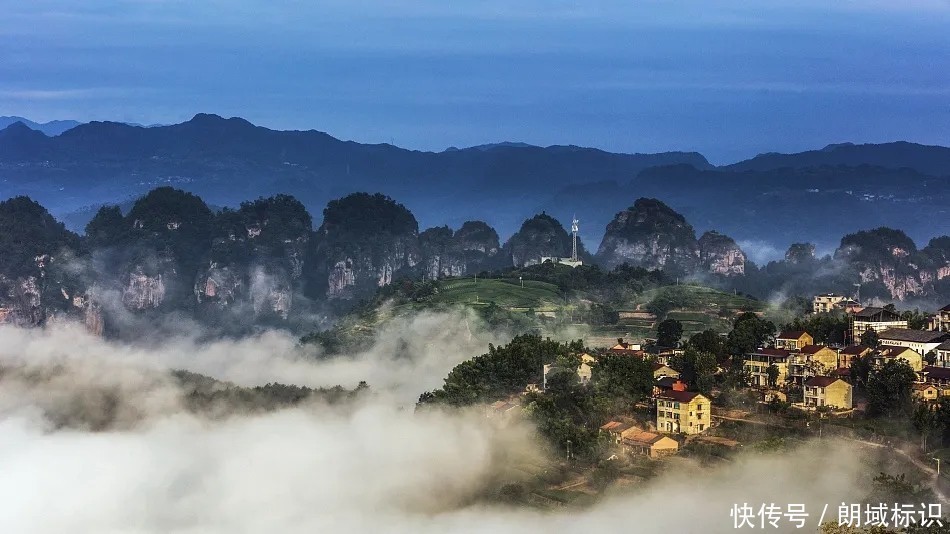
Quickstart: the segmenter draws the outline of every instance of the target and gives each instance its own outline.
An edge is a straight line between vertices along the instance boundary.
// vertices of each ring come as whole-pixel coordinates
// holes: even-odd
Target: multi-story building
[[[834,350],[822,345],[808,345],[789,356],[788,367],[789,381],[800,386],[808,377],[827,375],[838,368],[838,353]]]
[[[903,360],[908,363],[915,372],[919,372],[923,369],[924,363],[922,356],[912,349],[906,347],[896,346],[888,346],[880,349],[872,354],[872,360],[874,365],[879,367],[892,360]]]
[[[775,344],[775,348],[795,351],[814,343],[813,337],[807,331],[783,331],[776,337]]]
[[[751,374],[751,382],[753,386],[764,387],[769,387],[768,373],[768,369],[771,365],[775,365],[778,370],[778,374],[775,386],[780,386],[786,383],[788,376],[788,361],[793,352],[788,350],[775,348],[760,348],[747,355],[744,361],[744,369]]]
[[[923,330],[917,330],[905,328],[891,328],[878,333],[880,345],[885,346],[893,346],[909,348],[915,351],[922,356],[925,356],[944,342],[950,340],[950,332],[942,332]]]
[[[871,348],[864,345],[853,345],[842,348],[838,352],[838,368],[850,368],[850,367],[855,358],[866,356],[872,352]]]
[[[936,353],[936,359],[934,363],[934,367],[950,368],[950,341],[945,341],[936,347],[935,351]]]
[[[851,341],[855,344],[860,343],[862,335],[868,330],[873,330],[879,333],[890,328],[907,328],[907,321],[902,319],[898,313],[883,308],[875,307],[866,307],[852,315]]]
[[[933,319],[932,326],[933,330],[945,332],[950,332],[950,303],[938,310]]]
[[[838,309],[839,304],[847,300],[847,297],[831,293],[825,293],[827,294],[816,295],[813,300],[813,309],[814,313],[826,313]]]
[[[711,404],[708,398],[698,392],[668,391],[657,396],[656,417],[657,430],[664,432],[680,432],[688,434],[698,434],[710,428],[711,420]]]
[[[804,396],[804,405],[807,407],[822,407],[826,406],[839,409],[850,409],[853,407],[852,402],[852,386],[843,380],[834,377],[822,376],[816,376],[805,381],[803,390]]]

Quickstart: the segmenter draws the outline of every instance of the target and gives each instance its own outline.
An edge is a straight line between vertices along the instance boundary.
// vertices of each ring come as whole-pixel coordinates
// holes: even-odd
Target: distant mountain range
[[[790,243],[808,238],[822,250],[834,249],[842,234],[886,225],[901,228],[919,242],[950,231],[950,148],[902,142],[864,145],[840,144],[797,154],[765,154],[730,165],[715,168],[700,153],[625,154],[574,146],[539,147],[513,141],[434,153],[408,150],[389,145],[342,141],[320,131],[276,131],[254,125],[243,119],[200,114],[185,123],[147,128],[114,122],[89,122],[52,135],[41,125],[22,120],[0,129],[0,199],[22,194],[38,200],[78,231],[99,204],[128,202],[159,185],[171,185],[200,195],[211,204],[229,206],[251,197],[291,193],[317,214],[330,200],[356,191],[383,192],[409,207],[424,227],[445,223],[456,227],[466,220],[485,220],[498,230],[503,239],[517,231],[525,213],[544,211],[565,222],[575,215],[581,220],[581,236],[590,249],[597,248],[607,223],[640,196],[658,197],[691,220],[697,231],[719,230],[734,238],[754,258],[786,249]]]
[[[0,129],[5,128],[15,123],[19,122],[32,129],[43,133],[48,136],[56,136],[81,124],[80,122],[72,120],[56,120],[44,123],[37,123],[21,117],[15,116],[0,116]]]

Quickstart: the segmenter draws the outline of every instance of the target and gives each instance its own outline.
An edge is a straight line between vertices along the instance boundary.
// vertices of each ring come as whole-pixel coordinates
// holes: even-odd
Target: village
[[[825,294],[814,296],[812,317],[833,316],[847,324],[843,344],[817,340],[814,334],[802,328],[761,333],[760,342],[745,352],[703,361],[702,351],[715,352],[707,343],[718,343],[722,352],[739,339],[740,320],[760,328],[772,324],[749,314],[739,318],[731,334],[697,334],[687,340],[672,339],[646,339],[637,344],[620,339],[613,346],[586,350],[578,355],[576,368],[568,369],[577,388],[592,388],[601,364],[621,358],[648,364],[653,376],[650,395],[614,412],[597,426],[599,459],[590,463],[602,466],[605,460],[627,462],[660,461],[678,455],[711,454],[725,458],[747,446],[760,448],[788,438],[795,440],[836,436],[863,446],[893,448],[928,481],[933,476],[938,488],[947,483],[938,473],[947,421],[941,419],[941,399],[950,399],[950,304],[929,316],[924,329],[913,329],[892,304],[885,307],[864,306],[844,296]],[[524,391],[493,402],[487,408],[488,417],[506,420],[525,416],[543,395],[563,386],[564,358],[544,365],[541,384],[527,384]],[[566,442],[561,449],[568,462],[577,460],[577,443]],[[670,326],[657,325],[661,335]]]

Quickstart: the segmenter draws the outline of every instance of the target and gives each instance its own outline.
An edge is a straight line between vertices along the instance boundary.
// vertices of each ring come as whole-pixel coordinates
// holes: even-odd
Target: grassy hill
[[[500,307],[522,309],[534,308],[538,311],[553,309],[563,304],[564,300],[557,286],[545,282],[524,280],[523,287],[517,279],[482,279],[467,278],[461,279],[444,280],[440,283],[438,291],[431,302],[437,304],[462,304],[469,305],[493,303]]]

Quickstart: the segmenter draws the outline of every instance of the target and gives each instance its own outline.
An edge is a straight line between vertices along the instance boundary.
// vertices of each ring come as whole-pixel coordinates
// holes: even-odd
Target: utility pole
[[[579,221],[575,215],[572,220],[572,226],[573,242],[571,262],[578,262],[578,241]]]
[[[939,458],[933,457],[932,459],[936,462],[937,466],[936,473],[939,478],[940,472],[940,467],[941,459]]]
[[[519,276],[519,280],[521,285],[522,290],[524,287],[523,276]]]
[[[571,460],[573,458],[572,451],[572,442],[571,440],[567,440],[567,460]]]

